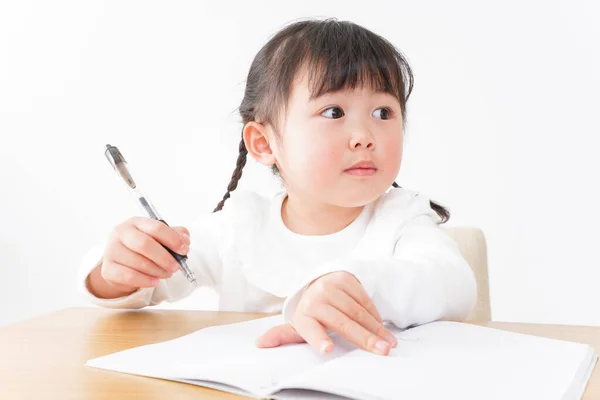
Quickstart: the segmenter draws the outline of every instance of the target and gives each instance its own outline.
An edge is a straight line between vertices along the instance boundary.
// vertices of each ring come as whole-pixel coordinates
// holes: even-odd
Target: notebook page
[[[202,385],[201,380],[211,381],[239,388],[250,393],[265,394],[281,380],[349,352],[354,347],[339,338],[334,351],[327,355],[320,355],[307,344],[294,344],[271,349],[258,349],[254,340],[271,327],[283,323],[282,315],[277,316],[237,323],[206,328],[170,341],[138,347],[90,360],[85,364],[88,366],[125,373],[186,382]]]
[[[463,400],[476,399],[562,399],[572,392],[572,383],[595,358],[593,351],[588,345],[549,339],[461,323],[442,321],[420,326],[403,332],[393,332],[399,340],[398,346],[387,356],[380,356],[360,350],[356,350],[293,378],[283,384],[289,387],[317,390],[326,390],[352,398],[371,399],[410,399],[459,398]]]

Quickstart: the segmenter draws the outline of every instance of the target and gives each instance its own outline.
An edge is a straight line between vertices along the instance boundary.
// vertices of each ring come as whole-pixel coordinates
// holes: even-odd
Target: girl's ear
[[[277,161],[270,143],[270,130],[264,125],[255,121],[251,121],[244,126],[243,133],[243,139],[248,153],[257,161],[268,166],[275,164]]]

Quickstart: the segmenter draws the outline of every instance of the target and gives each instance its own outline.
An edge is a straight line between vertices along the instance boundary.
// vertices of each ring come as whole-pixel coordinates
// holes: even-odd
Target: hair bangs
[[[336,21],[332,21],[328,27],[320,26],[322,32],[315,32],[311,40],[303,43],[306,47],[303,59],[308,71],[308,81],[311,98],[316,98],[328,93],[335,92],[346,89],[354,89],[367,87],[375,91],[388,93],[396,98],[401,103],[405,103],[405,78],[402,72],[402,58],[392,45],[383,38],[356,25]],[[409,92],[412,87],[412,79],[409,79]],[[412,74],[406,74],[411,78]]]

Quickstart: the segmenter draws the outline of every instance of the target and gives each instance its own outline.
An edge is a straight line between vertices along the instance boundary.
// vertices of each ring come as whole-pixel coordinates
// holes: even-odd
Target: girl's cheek
[[[311,152],[311,163],[323,171],[331,171],[338,170],[344,166],[340,165],[342,162],[341,153],[339,148],[324,141],[322,141],[317,145],[312,147]]]
[[[388,168],[393,169],[399,169],[401,164],[403,151],[402,142],[394,141],[390,141],[384,144],[385,153],[384,158]]]

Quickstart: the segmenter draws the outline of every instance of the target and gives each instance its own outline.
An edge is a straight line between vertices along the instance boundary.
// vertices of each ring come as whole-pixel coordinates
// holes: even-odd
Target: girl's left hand
[[[396,347],[397,340],[383,325],[382,320],[373,302],[361,284],[355,276],[345,271],[338,271],[321,276],[310,284],[303,294],[290,324],[288,323],[271,328],[262,336],[257,339],[256,343],[258,347],[265,348],[277,347],[285,344],[306,342],[322,353],[329,353],[333,348],[333,342],[326,332],[330,329],[362,349],[382,355],[387,355],[392,347]]]

